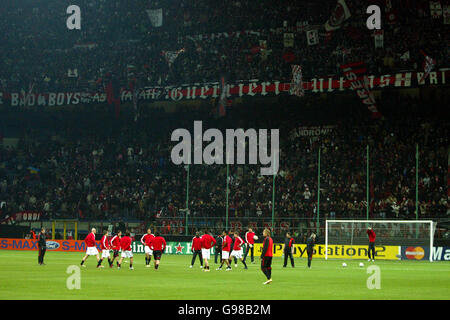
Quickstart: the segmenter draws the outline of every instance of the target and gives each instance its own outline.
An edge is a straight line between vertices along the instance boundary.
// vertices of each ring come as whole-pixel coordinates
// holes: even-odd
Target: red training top
[[[375,242],[376,236],[376,235],[373,229],[369,230],[367,230],[367,233],[369,237],[369,242]]]
[[[141,237],[141,240],[140,240],[143,245],[149,246],[149,245],[151,241],[154,237],[154,235],[152,234],[147,234],[149,233],[145,234]]]
[[[192,245],[192,250],[199,251],[197,250],[201,250],[202,246],[202,242],[201,237],[193,237],[191,247]]]
[[[208,234],[204,234],[201,238],[201,244],[203,249],[209,249],[213,247],[216,243],[216,242],[215,238]]]
[[[254,244],[254,239],[255,233],[253,232],[247,232],[245,236],[246,243],[250,244]]]
[[[272,257],[273,255],[273,239],[270,237],[265,237],[263,244],[263,251],[266,246],[267,246],[267,249],[264,254],[264,257]]]
[[[153,238],[150,244],[150,248],[155,251],[164,251],[164,250],[166,246],[166,242],[164,238],[160,236]]]
[[[120,239],[116,234],[111,240],[112,249],[115,250],[119,250],[120,248]]]
[[[88,248],[89,247],[95,247],[96,245],[95,241],[95,237],[94,233],[90,232],[92,233],[90,233],[86,236],[85,240],[84,240]]]
[[[132,242],[130,237],[129,236],[125,236],[120,239],[120,246],[123,252],[124,251],[131,251],[131,242]]]
[[[110,244],[108,240],[108,236],[106,235],[104,235],[101,240],[101,249],[104,250],[109,250],[110,248]]]
[[[230,252],[231,250],[231,246],[232,240],[230,236],[226,235],[223,240],[222,250],[225,251]]]
[[[241,237],[237,236],[236,238],[235,236],[235,241],[234,243],[233,250],[238,251],[242,249],[242,244],[244,244],[244,242]]]

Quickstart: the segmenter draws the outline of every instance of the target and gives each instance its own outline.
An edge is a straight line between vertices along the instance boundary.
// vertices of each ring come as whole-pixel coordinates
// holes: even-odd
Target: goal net
[[[369,240],[367,232],[368,227],[372,228],[376,235],[375,246],[376,254],[375,259],[379,251],[389,249],[392,255],[393,250],[397,250],[396,257],[400,259],[403,253],[415,260],[428,259],[432,261],[433,238],[436,225],[433,221],[429,220],[326,220],[325,235],[325,259],[334,258],[367,259],[367,255]],[[339,255],[338,249],[342,250]]]

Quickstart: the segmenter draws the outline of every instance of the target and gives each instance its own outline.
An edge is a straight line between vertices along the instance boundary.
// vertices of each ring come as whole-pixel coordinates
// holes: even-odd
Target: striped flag
[[[295,95],[300,97],[304,96],[304,92],[302,76],[302,67],[299,65],[292,65],[292,79],[290,89],[290,94]]]
[[[365,104],[372,113],[372,118],[377,119],[381,117],[376,105],[374,97],[370,90],[368,77],[365,75],[366,69],[364,62],[355,62],[340,66],[345,76],[350,83],[351,88],[355,91],[361,100],[363,104]]]

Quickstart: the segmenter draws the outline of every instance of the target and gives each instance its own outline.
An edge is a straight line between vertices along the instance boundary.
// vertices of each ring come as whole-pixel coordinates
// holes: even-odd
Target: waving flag
[[[372,118],[375,119],[382,117],[376,106],[375,100],[373,95],[369,89],[369,82],[368,78],[365,74],[366,72],[366,68],[363,62],[356,62],[340,66],[345,76],[350,83],[351,88],[356,91],[357,94],[360,98],[363,104],[365,104],[372,113]]]
[[[183,47],[182,49],[175,51],[162,51],[162,54],[165,58],[169,66],[170,67],[171,67],[175,60],[176,60],[180,53],[184,52],[185,50]]]
[[[325,24],[324,26],[326,31],[332,31],[340,28],[343,22],[348,19],[351,15],[351,14],[345,1],[346,0],[338,0],[335,8],[332,14],[329,19]]]
[[[151,9],[146,10],[147,13],[151,23],[153,27],[161,27],[163,24],[163,12],[162,8],[158,8],[160,9],[155,9],[151,10]]]
[[[304,96],[304,92],[302,76],[302,67],[299,65],[292,65],[292,79],[290,89],[290,93],[297,96],[301,97]]]
[[[426,54],[421,50],[420,51],[420,52],[425,58],[423,65],[424,70],[424,74],[420,81],[418,82],[421,82],[427,78],[429,74],[435,66],[437,61]]]

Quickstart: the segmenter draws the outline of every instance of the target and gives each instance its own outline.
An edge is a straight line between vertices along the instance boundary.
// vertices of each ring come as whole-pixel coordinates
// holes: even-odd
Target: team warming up
[[[215,262],[217,265],[217,256],[221,257],[220,266],[215,270],[220,271],[225,263],[227,271],[231,271],[233,259],[237,268],[237,260],[241,260],[245,270],[249,269],[245,260],[250,252],[251,262],[254,263],[254,244],[258,237],[250,227],[245,234],[245,240],[241,238],[238,231],[225,230],[215,238],[209,230],[203,233],[197,232],[192,239],[191,245],[192,259],[189,267],[193,269],[197,256],[203,272],[210,272],[209,262],[211,255],[211,248],[215,248]],[[127,229],[123,237],[120,230],[113,237],[108,230],[104,230],[100,242],[101,258],[98,251],[96,240],[96,229],[92,228],[90,233],[85,237],[86,253],[81,262],[81,267],[86,267],[85,262],[90,256],[97,256],[97,268],[105,268],[102,264],[103,260],[107,259],[109,267],[112,268],[117,257],[116,266],[120,271],[123,262],[129,263],[129,269],[133,270],[133,263],[132,240]],[[145,267],[149,268],[153,255],[154,261],[154,269],[158,270],[161,259],[167,245],[166,240],[156,231],[154,235],[149,227],[146,232],[140,239],[140,243],[144,246],[145,260]],[[272,284],[272,262],[274,251],[274,244],[270,230],[266,228],[263,232],[263,239],[260,256],[261,264],[261,270],[267,279],[263,284]],[[283,250],[284,261],[283,265],[285,269],[289,258],[292,268],[295,267],[294,257],[295,249],[295,239],[288,231],[285,235]],[[312,259],[315,252],[314,247],[318,238],[315,233],[311,233],[306,240],[307,266],[311,270]],[[374,261],[375,255],[375,232],[372,227],[368,227],[366,231],[369,239],[368,254],[368,261]],[[43,264],[43,257],[45,253],[45,245],[39,244],[39,264]],[[45,228],[39,235],[39,239],[45,239]],[[113,252],[112,259],[109,251]]]

